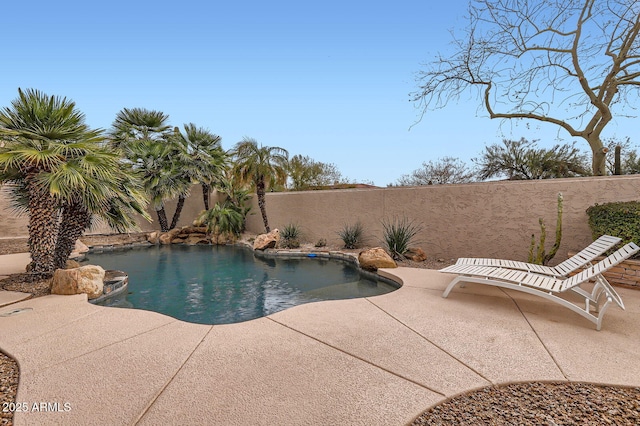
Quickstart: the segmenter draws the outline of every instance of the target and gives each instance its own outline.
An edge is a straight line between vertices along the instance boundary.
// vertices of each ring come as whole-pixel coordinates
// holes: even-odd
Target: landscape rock
[[[184,241],[184,243],[190,245],[204,244],[208,244],[211,242],[210,241],[205,235],[201,234],[190,234]]]
[[[280,239],[280,233],[278,229],[275,229],[270,232],[266,234],[262,234],[257,236],[253,244],[253,250],[263,250],[276,247]]]
[[[413,247],[406,250],[408,251],[403,254],[407,259],[417,262],[422,262],[426,260],[427,259],[427,255],[426,254],[421,248],[417,247]]]
[[[147,234],[147,241],[152,244],[157,245],[161,242],[159,240],[160,234],[160,232],[158,231],[154,231]]]
[[[397,266],[396,262],[387,254],[385,250],[380,247],[377,247],[359,252],[358,260],[361,268],[370,271],[376,271],[380,268],[396,268]]]
[[[105,271],[102,267],[95,265],[88,265],[77,268],[69,269],[64,270],[60,269],[55,271],[52,280],[51,294],[68,295],[79,294],[86,293],[89,299],[97,298],[103,294],[103,282],[105,275]]]
[[[174,229],[167,232],[160,234],[159,239],[160,244],[165,245],[171,244],[174,238],[179,234],[181,230],[179,229]]]
[[[65,269],[72,269],[77,268],[81,266],[80,263],[74,260],[70,259],[69,258],[66,262],[66,266]]]
[[[78,239],[77,241],[76,239],[75,245],[73,251],[74,252],[81,254],[85,254],[85,253],[89,252],[89,247],[81,241]]]
[[[182,235],[187,234],[206,234],[207,230],[208,229],[204,226],[189,226],[182,228],[179,233]]]

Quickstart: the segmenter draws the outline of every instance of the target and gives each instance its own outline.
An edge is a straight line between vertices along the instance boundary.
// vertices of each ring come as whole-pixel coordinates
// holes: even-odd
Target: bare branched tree
[[[416,186],[438,184],[469,183],[475,180],[475,174],[467,165],[458,158],[449,157],[445,157],[436,161],[423,162],[422,168],[417,169],[410,173],[402,176],[398,179],[396,185],[401,186]]]
[[[587,141],[592,151],[592,168],[595,175],[606,175],[606,149],[601,140],[602,132],[615,114],[621,114],[624,107],[630,105],[630,95],[637,96],[640,85],[640,48],[638,36],[640,29],[640,2],[635,0],[472,0],[469,10],[469,24],[464,37],[454,37],[454,54],[441,56],[418,74],[419,89],[412,95],[423,111],[441,108],[472,88],[476,88],[479,99],[490,118],[535,120],[556,125],[574,137],[580,137]]]

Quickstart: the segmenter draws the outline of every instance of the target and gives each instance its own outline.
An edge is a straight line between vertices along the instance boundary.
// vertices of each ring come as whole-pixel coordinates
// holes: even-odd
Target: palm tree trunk
[[[67,261],[75,246],[75,242],[89,225],[91,220],[91,216],[81,204],[72,202],[65,205],[62,212],[62,218],[56,243],[55,260],[55,269],[65,269]]]
[[[201,186],[202,186],[203,198],[205,210],[209,210],[209,200],[211,189],[211,185],[210,185],[206,183],[202,183]]]
[[[161,232],[166,232],[169,230],[168,225],[166,214],[164,207],[163,205],[160,209],[156,209],[158,220],[159,223],[161,228]]]
[[[174,229],[176,226],[184,206],[185,201],[185,197],[181,194],[178,198],[178,201],[176,207],[169,230]]]
[[[266,232],[270,232],[270,229],[267,216],[266,209],[265,185],[264,180],[258,180],[256,183],[256,190],[258,201],[258,203],[261,213]]]
[[[46,189],[42,188],[36,179],[36,175],[31,175],[26,178],[29,197],[28,205],[29,215],[29,223],[28,227],[29,239],[28,241],[31,258],[31,272],[37,275],[51,275],[55,269],[54,258],[58,222],[57,219],[57,211],[54,199]]]

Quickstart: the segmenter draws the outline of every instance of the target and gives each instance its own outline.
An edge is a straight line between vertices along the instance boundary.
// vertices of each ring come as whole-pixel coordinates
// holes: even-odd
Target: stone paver
[[[568,310],[530,295],[472,284],[456,289],[446,300],[440,296],[451,276],[428,270],[400,268],[386,271],[405,283],[401,289],[386,295],[362,299],[316,303],[300,306],[264,318],[239,324],[212,326],[185,323],[153,312],[91,306],[84,296],[50,296],[21,301],[0,308],[0,348],[17,359],[21,367],[18,402],[25,403],[31,412],[15,414],[15,425],[34,424],[283,424],[404,424],[432,405],[456,393],[490,384],[527,380],[575,380],[640,386],[640,371],[636,368],[640,337],[640,291],[619,289],[628,310],[610,309],[599,333],[591,323]],[[21,310],[17,315],[2,316],[2,312]]]

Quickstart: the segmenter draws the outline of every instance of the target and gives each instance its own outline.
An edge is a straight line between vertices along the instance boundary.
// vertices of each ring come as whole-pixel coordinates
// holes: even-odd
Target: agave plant
[[[342,240],[346,249],[354,249],[358,247],[362,242],[363,232],[363,227],[359,221],[354,224],[345,224],[338,234]]]
[[[383,230],[383,241],[388,251],[394,259],[398,260],[403,258],[415,236],[422,230],[422,226],[405,217],[397,218],[397,217],[390,220],[386,220],[382,222]]]
[[[285,248],[296,248],[300,247],[299,236],[300,238],[300,229],[298,225],[294,224],[286,224],[282,229],[280,233],[280,247]]]

